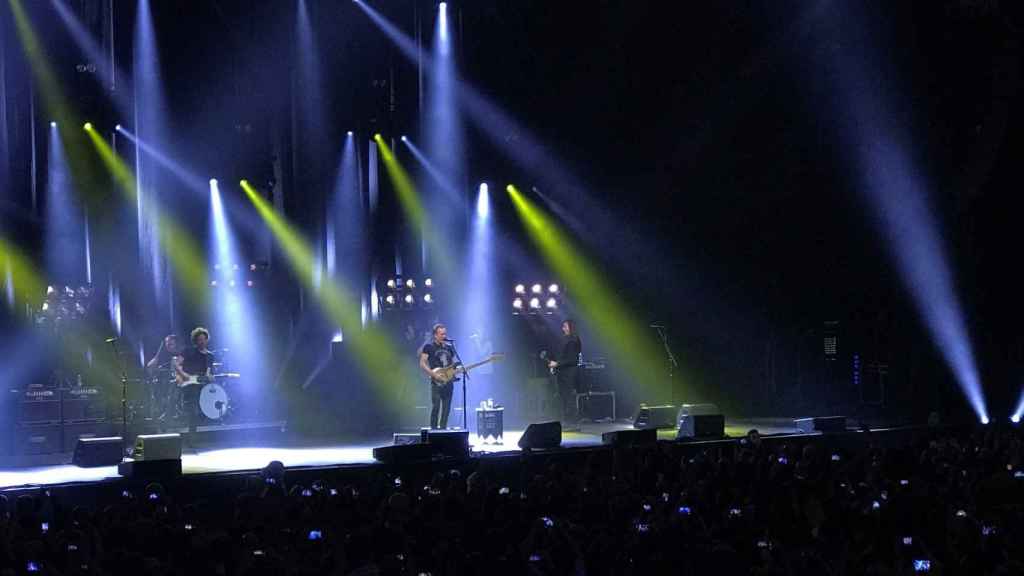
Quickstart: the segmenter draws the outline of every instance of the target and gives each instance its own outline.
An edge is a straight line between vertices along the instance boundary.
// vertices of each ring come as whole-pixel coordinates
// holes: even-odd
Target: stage
[[[374,437],[326,440],[295,437],[282,432],[278,438],[247,442],[229,447],[214,445],[183,449],[182,468],[184,474],[235,473],[258,470],[275,460],[280,461],[288,468],[299,468],[376,465],[372,448],[393,444],[393,437],[384,434]],[[81,468],[71,464],[71,452],[22,458],[17,461],[6,460],[0,467],[0,490],[28,487],[100,482],[120,478],[116,466]],[[726,420],[726,439],[742,437],[751,429],[757,429],[762,436],[771,437],[803,435],[789,417]],[[603,433],[632,428],[631,423],[624,421],[582,424],[578,430],[562,430],[562,449],[577,449],[601,446]],[[485,443],[473,433],[469,436],[474,456],[512,454],[521,452],[517,445],[523,429],[506,430],[502,444]],[[659,440],[675,440],[675,429],[658,430]]]

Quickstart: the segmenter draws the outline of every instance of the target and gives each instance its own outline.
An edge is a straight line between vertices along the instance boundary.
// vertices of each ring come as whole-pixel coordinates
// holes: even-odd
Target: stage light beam
[[[362,358],[361,367],[364,374],[380,390],[388,394],[396,394],[399,384],[416,378],[407,372],[405,362],[401,361],[394,344],[387,335],[371,324],[363,326],[357,299],[346,285],[336,279],[329,278],[323,282],[319,291],[313,290],[313,269],[315,265],[314,251],[309,244],[290,223],[271,206],[246,180],[242,180],[243,191],[267,224],[282,250],[294,276],[300,280],[306,288],[314,293],[321,307],[335,325],[346,334],[359,334],[349,340],[357,357]]]
[[[659,348],[636,311],[628,309],[608,281],[602,278],[599,270],[560,226],[514,186],[510,184],[506,189],[530,239],[537,246],[546,262],[562,279],[566,289],[574,295],[574,302],[585,316],[580,321],[590,324],[592,333],[599,339],[605,349],[621,356],[622,364],[634,367],[631,376],[638,386],[639,397],[652,401],[668,400],[672,392],[664,387],[665,375],[662,369],[664,359]],[[539,307],[540,299],[535,297],[530,300],[531,308]],[[685,377],[680,381],[685,384]]]

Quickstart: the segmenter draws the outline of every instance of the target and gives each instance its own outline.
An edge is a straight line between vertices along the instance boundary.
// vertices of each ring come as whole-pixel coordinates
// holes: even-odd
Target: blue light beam
[[[928,203],[928,178],[911,158],[911,145],[907,134],[900,128],[887,100],[883,85],[876,80],[884,63],[874,56],[863,18],[854,13],[856,6],[839,3],[829,12],[835,19],[826,35],[838,30],[853,36],[849,42],[840,42],[830,37],[827,41],[841,47],[831,52],[836,55],[839,73],[828,72],[836,80],[835,93],[840,106],[839,117],[846,119],[849,136],[848,146],[860,177],[859,188],[874,212],[874,223],[887,241],[902,282],[910,295],[934,342],[981,423],[989,422],[978,371],[962,310],[956,294],[953,275],[947,260],[936,220]]]

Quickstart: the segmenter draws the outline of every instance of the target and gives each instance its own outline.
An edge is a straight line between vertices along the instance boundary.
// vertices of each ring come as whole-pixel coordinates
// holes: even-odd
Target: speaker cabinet
[[[797,428],[804,433],[818,432],[825,433],[840,433],[846,431],[846,416],[826,416],[824,417],[819,417],[795,419],[794,422]]]
[[[469,449],[469,432],[461,430],[430,430],[428,433],[428,444],[432,446],[435,452],[450,458],[462,458],[468,455]]]
[[[416,443],[418,444],[408,444],[378,447],[373,449],[373,458],[379,462],[387,464],[401,464],[414,462],[427,461],[431,460],[434,454],[434,447],[429,444]]]
[[[602,444],[616,446],[632,446],[637,445],[652,444],[657,441],[657,431],[654,427],[644,429],[627,429],[608,432],[602,434]]]
[[[174,433],[169,434],[141,435],[137,437],[135,446],[133,452],[133,458],[138,461],[171,460],[181,460],[181,438],[180,434]]]
[[[75,447],[72,463],[80,467],[95,467],[116,465],[122,461],[122,451],[123,441],[121,437],[102,437],[98,438],[84,438],[79,440]]]
[[[725,436],[724,415],[720,414],[704,414],[702,415],[685,415],[680,417],[679,426],[677,433],[677,439],[690,438],[721,438]]]
[[[43,423],[45,424],[21,425],[16,427],[14,433],[14,454],[21,455],[33,455],[58,453],[62,451],[62,431],[59,423]]]
[[[522,449],[526,450],[535,449],[549,449],[559,447],[561,444],[562,429],[560,421],[549,421],[551,422],[535,423],[531,424],[526,428],[517,445]]]
[[[677,408],[673,405],[663,405],[653,406],[641,405],[633,421],[633,427],[636,429],[642,429],[651,428],[655,429],[668,428],[676,428],[676,422]]]

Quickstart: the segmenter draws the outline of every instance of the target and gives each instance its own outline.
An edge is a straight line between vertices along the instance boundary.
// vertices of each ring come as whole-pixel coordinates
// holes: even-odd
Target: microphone
[[[115,342],[119,340],[119,338],[115,336],[116,337],[111,337],[106,339],[105,342],[107,343],[111,343]]]

